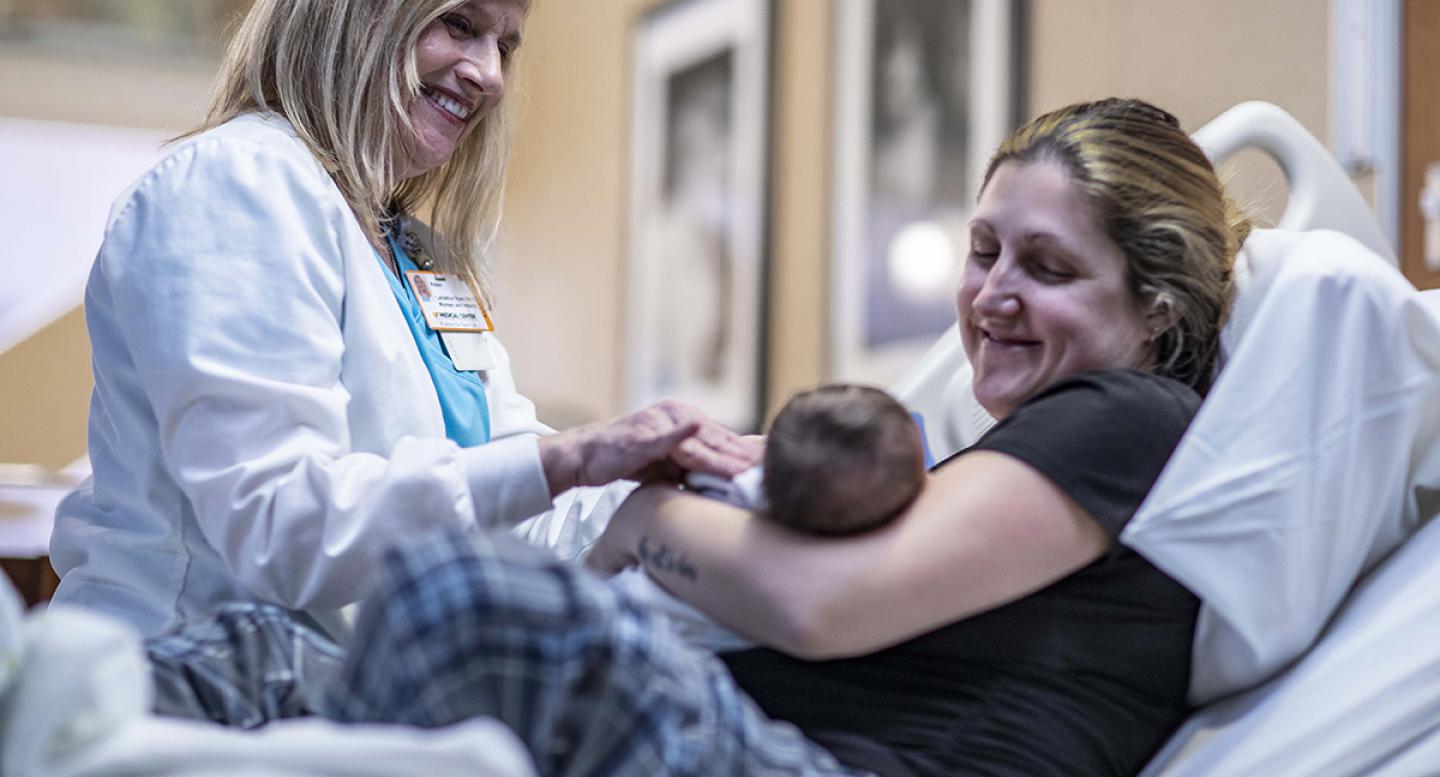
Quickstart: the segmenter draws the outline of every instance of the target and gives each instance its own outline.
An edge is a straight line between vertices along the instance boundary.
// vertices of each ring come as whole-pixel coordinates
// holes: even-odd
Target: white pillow
[[[1399,272],[1351,238],[1335,232],[1258,231],[1243,250],[1252,276],[1239,295],[1236,323],[1226,332],[1227,359],[1216,383],[1146,502],[1120,538],[1202,598],[1192,669],[1191,701],[1200,704],[1255,684],[1278,671],[1307,650],[1359,576],[1402,543],[1435,508],[1421,500],[1440,479],[1440,320]]]
[[[0,710],[4,709],[4,700],[10,687],[14,681],[22,658],[24,646],[22,631],[24,605],[19,594],[5,575],[0,572]]]
[[[1431,522],[1390,557],[1349,596],[1317,645],[1294,666],[1261,687],[1205,708],[1190,718],[1148,765],[1141,777],[1204,777],[1210,775],[1260,775],[1279,777],[1364,775],[1370,777],[1434,774],[1440,735],[1435,729],[1437,706],[1435,678],[1440,675],[1440,537],[1440,524]]]
[[[973,393],[973,369],[965,353],[957,325],[951,325],[925,353],[890,389],[890,393],[908,409],[921,416],[927,449],[937,463],[975,442],[997,422],[980,405]]]

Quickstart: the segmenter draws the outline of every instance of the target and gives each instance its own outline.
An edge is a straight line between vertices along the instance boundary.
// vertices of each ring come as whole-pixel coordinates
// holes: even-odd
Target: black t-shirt
[[[894,777],[925,775],[1126,775],[1135,773],[1184,715],[1198,598],[1118,541],[1102,559],[1034,594],[868,656],[812,663],[763,648],[722,655],[738,683],[771,717],[792,722],[846,764]],[[990,449],[1018,458],[1043,474],[1089,512],[1112,538],[1117,537],[1152,487],[1200,403],[1197,393],[1179,382],[1132,370],[1099,370],[1064,379],[1020,406],[969,450]]]

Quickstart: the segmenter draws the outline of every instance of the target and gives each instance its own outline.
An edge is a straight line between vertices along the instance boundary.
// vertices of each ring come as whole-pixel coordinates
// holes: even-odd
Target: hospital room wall
[[[561,426],[620,411],[628,148],[627,30],[652,0],[546,0],[534,6],[523,65],[522,122],[511,178],[502,249],[497,327],[511,350],[521,388],[536,400],[544,417]],[[1146,97],[1172,108],[1192,129],[1236,101],[1253,98],[1275,100],[1323,138],[1327,138],[1329,3],[1324,0],[1082,0],[1032,0],[1028,102],[1037,111],[1082,98],[1114,93]],[[831,84],[833,4],[825,0],[777,0],[771,243],[770,403],[773,408],[791,390],[826,378],[828,202],[832,97],[842,85]],[[208,76],[201,68],[169,69],[140,64],[78,62],[0,51],[0,116],[177,130],[199,117]],[[89,386],[88,348],[76,313],[41,334],[47,340],[0,353],[0,461],[36,461],[56,467],[84,453],[84,389],[63,392],[65,408],[54,408],[55,385]],[[1279,184],[1263,175],[1241,182],[1246,199]]]
[[[625,30],[646,0],[613,0],[608,3],[540,3],[529,32],[525,116],[511,179],[501,278],[507,298],[501,318],[526,322],[503,328],[523,385],[558,420],[594,418],[620,408],[625,254],[627,129]],[[1144,97],[1175,110],[1186,127],[1194,128],[1241,99],[1267,99],[1287,108],[1323,140],[1328,139],[1328,0],[1082,0],[1034,0],[1031,9],[1029,106],[1036,112],[1080,99],[1117,94]],[[772,210],[769,407],[773,410],[791,391],[826,378],[831,108],[836,84],[831,83],[833,24],[833,3],[823,0],[783,0],[777,4]],[[1283,197],[1283,180],[1273,163],[1244,156],[1247,173],[1232,183],[1240,201],[1273,218]]]
[[[138,56],[115,60],[7,46],[0,48],[0,118],[111,126],[155,131],[162,136],[172,135],[194,124],[202,116],[214,68],[214,61],[149,61]],[[89,344],[82,310],[76,307],[8,350],[0,351],[0,464],[38,464],[51,471],[60,469],[84,456],[88,402],[91,386]],[[16,277],[12,263],[45,263],[57,260],[41,255],[17,256],[0,247],[0,267],[10,279]],[[56,224],[39,224],[38,229],[60,229]],[[65,261],[89,261],[84,257],[72,257]],[[30,271],[20,277],[41,277]],[[25,193],[4,192],[19,197]]]

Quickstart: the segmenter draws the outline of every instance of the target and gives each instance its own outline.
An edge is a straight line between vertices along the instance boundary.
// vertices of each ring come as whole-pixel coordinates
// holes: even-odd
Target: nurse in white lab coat
[[[535,542],[576,553],[598,534],[609,502],[625,490],[574,489],[674,467],[733,474],[755,462],[759,451],[688,407],[668,402],[610,422],[552,434],[513,384],[508,355],[491,331],[435,332],[415,290],[431,283],[477,323],[491,300],[486,261],[497,223],[508,136],[503,90],[528,10],[528,0],[260,0],[237,32],[220,75],[208,120],[116,201],[85,297],[96,385],[90,409],[89,445],[94,477],[61,503],[51,553],[62,580],[54,600],[114,614],[153,636],[232,600],[268,601],[296,611],[342,643],[349,634],[344,608],[364,596],[380,553],[400,537],[445,525],[467,528],[516,527]],[[422,204],[441,241],[412,216]]]

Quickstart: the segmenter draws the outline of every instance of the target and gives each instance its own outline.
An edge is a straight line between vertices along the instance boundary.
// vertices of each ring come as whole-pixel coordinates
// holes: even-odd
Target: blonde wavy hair
[[[420,35],[429,24],[467,0],[256,0],[228,43],[206,119],[182,138],[198,134],[248,112],[273,112],[285,117],[336,183],[369,238],[378,244],[389,221],[399,215],[423,216],[439,237],[430,247],[436,268],[475,280],[488,301],[492,294],[489,256],[498,230],[512,133],[512,99],[505,99],[472,130],[446,163],[411,180],[397,180],[394,150],[415,142],[407,111],[421,87],[414,54]],[[503,65],[507,81],[514,63],[512,56]]]
[[[1068,106],[1032,119],[1003,141],[989,163],[983,180],[987,184],[1000,165],[1010,161],[1052,160],[1059,163],[1099,213],[1106,232],[1126,256],[1129,289],[1142,304],[1167,308],[1175,323],[1154,340],[1154,372],[1181,380],[1203,394],[1210,386],[1219,352],[1220,331],[1228,316],[1235,291],[1233,268],[1236,254],[1253,227],[1251,221],[1227,195],[1209,160],[1169,112],[1141,100],[1113,98]]]

